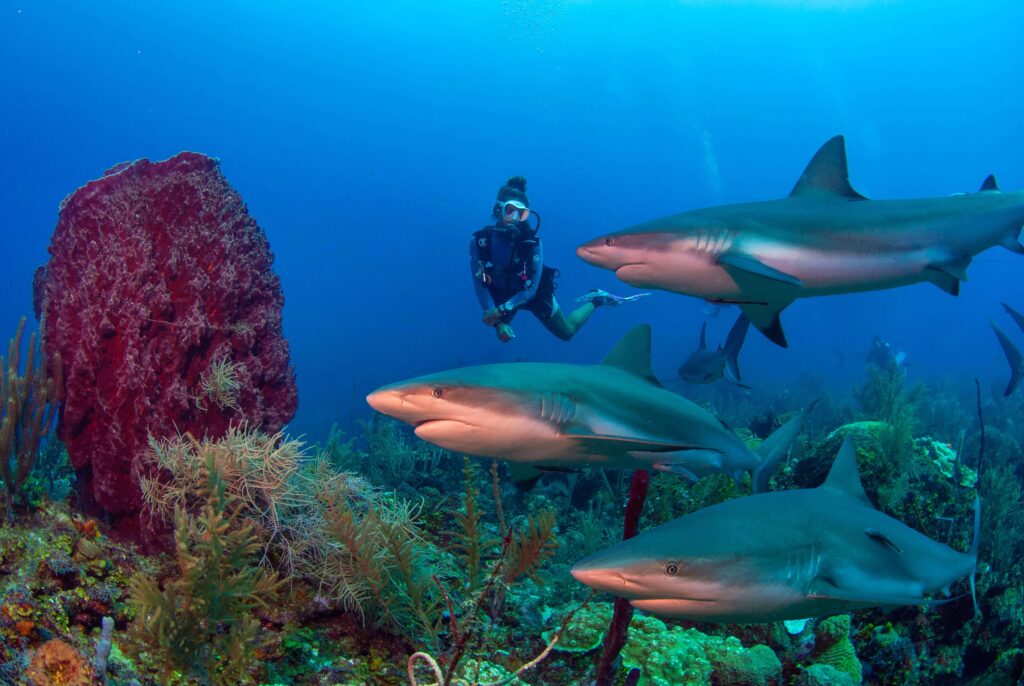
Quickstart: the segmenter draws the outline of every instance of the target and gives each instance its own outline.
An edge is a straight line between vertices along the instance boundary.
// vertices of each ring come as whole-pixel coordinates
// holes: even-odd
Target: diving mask
[[[500,204],[500,215],[505,221],[512,222],[519,222],[526,221],[530,214],[530,210],[526,205],[519,201],[515,200],[509,200]]]

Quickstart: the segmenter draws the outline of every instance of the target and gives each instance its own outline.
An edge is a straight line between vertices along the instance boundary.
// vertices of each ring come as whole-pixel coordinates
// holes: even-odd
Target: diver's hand
[[[485,311],[483,314],[483,323],[489,326],[495,326],[501,321],[501,313],[499,309],[495,307]]]
[[[511,326],[506,323],[500,323],[496,328],[498,337],[501,342],[506,343],[515,338],[515,334]]]

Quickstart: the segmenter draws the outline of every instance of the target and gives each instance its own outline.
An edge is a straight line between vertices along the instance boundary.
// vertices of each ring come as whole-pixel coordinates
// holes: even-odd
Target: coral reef
[[[185,510],[179,508],[176,513],[176,557],[178,576],[164,580],[162,586],[148,576],[137,576],[132,580],[131,595],[138,612],[132,624],[132,637],[161,668],[162,678],[167,681],[174,672],[196,675],[204,685],[227,686],[252,682],[251,670],[255,663],[260,625],[251,612],[258,607],[265,607],[276,599],[283,581],[255,564],[260,545],[250,528],[233,528],[225,512],[232,508],[232,498],[225,493],[224,484],[213,465],[213,455],[207,454],[205,498],[204,510],[197,521],[191,522]]]
[[[61,639],[52,639],[41,646],[32,658],[24,677],[30,686],[97,686],[99,682],[91,664],[73,647]]]
[[[752,685],[781,684],[782,664],[771,649],[763,644],[746,649],[738,639],[705,634],[694,628],[670,627],[657,618],[645,615],[634,615],[629,626],[629,633],[621,654],[624,671],[640,669],[639,684],[653,686]],[[592,603],[573,615],[555,651],[581,653],[598,649],[613,612],[611,603]],[[543,638],[548,642],[553,634],[545,631]]]
[[[141,505],[138,483],[139,461],[150,437],[165,438],[184,430],[200,436],[222,436],[231,423],[245,422],[273,433],[289,420],[296,409],[297,393],[281,322],[283,298],[267,241],[241,199],[220,173],[217,160],[187,151],[160,163],[144,160],[118,165],[65,198],[49,250],[52,259],[36,273],[36,313],[46,321],[44,345],[48,358],[62,361],[64,399],[57,429],[79,474],[78,489],[107,512],[122,515],[136,513]]]
[[[827,665],[839,672],[846,674],[854,684],[860,684],[863,678],[862,667],[850,638],[851,619],[849,615],[838,615],[822,620],[816,628],[815,637],[815,650],[813,658],[815,663]]]
[[[30,338],[24,372],[20,371],[21,340],[26,318],[22,318],[8,348],[8,358],[0,357],[0,480],[3,486],[3,516],[13,520],[15,501],[35,466],[42,439],[49,433],[62,389],[59,357],[54,359],[53,372],[38,348],[34,333]]]

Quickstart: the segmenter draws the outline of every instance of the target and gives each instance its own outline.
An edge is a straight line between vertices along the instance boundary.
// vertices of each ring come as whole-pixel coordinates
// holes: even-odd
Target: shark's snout
[[[590,242],[579,246],[576,250],[576,253],[579,258],[588,263],[592,263],[596,260],[596,256],[595,252],[592,248]]]
[[[607,592],[626,597],[630,596],[631,583],[620,567],[615,564],[614,560],[607,559],[603,551],[577,562],[571,569],[571,574],[576,580],[597,591]]]
[[[401,392],[390,386],[384,386],[372,392],[366,396],[367,403],[375,410],[383,414],[391,416],[396,416],[404,403]]]

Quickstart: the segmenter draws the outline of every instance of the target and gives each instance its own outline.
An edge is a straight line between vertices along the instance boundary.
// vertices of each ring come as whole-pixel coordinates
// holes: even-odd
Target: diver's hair
[[[510,200],[517,200],[529,207],[529,201],[525,192],[527,183],[526,179],[521,176],[515,176],[509,178],[504,186],[499,189],[496,200],[495,213],[497,212],[497,203],[504,202]]]
[[[512,188],[517,189],[525,193],[526,187],[527,182],[525,178],[521,176],[515,176],[509,178],[505,185]]]

